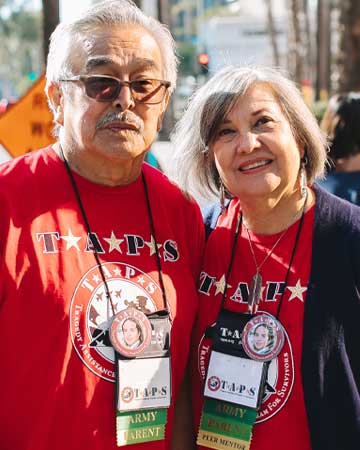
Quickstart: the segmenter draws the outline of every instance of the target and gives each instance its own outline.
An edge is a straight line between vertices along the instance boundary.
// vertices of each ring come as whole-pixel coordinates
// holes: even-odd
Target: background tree
[[[168,107],[164,116],[162,127],[159,133],[159,140],[169,140],[170,133],[173,128],[175,122],[174,113],[174,103],[173,96],[171,96],[170,101]],[[172,25],[170,9],[169,0],[157,0],[158,13],[158,17],[159,21],[167,25],[170,30]]]
[[[55,29],[59,22],[59,0],[42,0],[43,20],[43,55],[44,65],[45,67],[48,52],[50,35]]]
[[[0,0],[0,37],[1,41],[0,52],[0,60],[2,63],[0,66],[0,98],[4,97],[19,96],[31,85],[38,74],[42,71],[43,65],[41,47],[41,12],[32,10],[31,7],[31,2],[27,0],[15,2],[11,0]]]
[[[331,81],[330,77],[331,69],[331,42],[330,38],[331,34],[331,6],[328,0],[318,0],[317,13],[317,60],[316,65],[317,69],[316,90],[316,99],[326,99],[331,90]]]
[[[339,12],[339,31],[340,35],[338,56],[336,62],[338,74],[338,91],[360,90],[360,0],[340,0],[337,5]]]
[[[267,24],[272,48],[273,52],[273,62],[276,67],[278,67],[280,63],[279,52],[278,48],[276,32],[275,23],[273,17],[273,11],[272,7],[273,5],[272,0],[264,0],[267,12]]]

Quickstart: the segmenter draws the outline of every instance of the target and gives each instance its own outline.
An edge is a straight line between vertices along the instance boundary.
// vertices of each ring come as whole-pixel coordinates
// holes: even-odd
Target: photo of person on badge
[[[136,349],[142,344],[143,340],[143,335],[142,330],[138,322],[133,318],[127,318],[122,324],[121,328],[123,337],[123,341],[125,346],[131,349]]]
[[[251,342],[251,346],[254,352],[258,354],[266,354],[270,352],[274,345],[274,336],[273,329],[268,325],[263,323],[259,323],[249,335]]]

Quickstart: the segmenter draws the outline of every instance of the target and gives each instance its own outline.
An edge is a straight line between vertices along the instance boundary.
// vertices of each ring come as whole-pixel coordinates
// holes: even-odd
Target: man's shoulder
[[[163,200],[167,200],[171,202],[174,202],[174,206],[180,206],[179,203],[184,205],[189,204],[195,204],[195,200],[189,195],[183,191],[172,181],[163,173],[159,170],[145,163],[144,164],[143,169],[147,181],[152,192],[155,192],[159,194]]]

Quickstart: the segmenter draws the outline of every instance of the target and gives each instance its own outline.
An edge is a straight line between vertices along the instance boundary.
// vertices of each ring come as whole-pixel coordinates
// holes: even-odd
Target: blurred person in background
[[[316,121],[294,84],[279,72],[265,67],[228,67],[215,74],[193,97],[173,136],[176,161],[176,179],[184,188],[218,196],[221,201],[204,212],[208,237],[199,285],[200,309],[194,335],[192,375],[193,379],[193,400],[199,449],[248,448],[255,450],[358,450],[360,438],[360,360],[358,330],[360,310],[360,209],[324,191],[314,181],[323,175],[326,159],[326,141]],[[268,355],[261,355],[248,348],[249,329],[260,323],[271,325],[274,331],[274,345]]]
[[[350,92],[333,96],[329,101],[328,105],[321,123],[321,128],[327,135],[329,139],[329,169],[325,179],[319,183],[327,190],[332,193],[353,203],[360,205],[360,93]]]
[[[190,406],[180,394],[189,351],[191,331],[198,305],[196,285],[202,256],[204,229],[199,208],[160,172],[144,162],[145,155],[154,141],[176,81],[177,59],[174,52],[174,42],[167,28],[154,19],[145,15],[129,0],[113,0],[97,4],[72,22],[59,24],[51,37],[46,76],[46,91],[54,120],[57,143],[0,165],[0,338],[1,342],[0,399],[0,450],[114,450],[121,446],[135,450],[182,450],[190,447],[186,440],[190,415],[180,405]],[[109,329],[118,315],[141,317],[149,328],[147,336],[151,339],[151,320],[161,319],[161,330],[171,343],[170,355],[161,350],[152,358],[120,358]]]

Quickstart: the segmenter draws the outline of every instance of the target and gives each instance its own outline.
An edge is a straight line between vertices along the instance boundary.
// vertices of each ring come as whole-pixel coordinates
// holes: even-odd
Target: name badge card
[[[263,336],[257,337],[255,327],[252,323],[257,315],[246,313],[237,313],[226,310],[221,310],[216,324],[212,330],[212,336],[213,342],[204,389],[205,400],[196,444],[219,450],[225,450],[229,448],[236,448],[244,450],[249,450],[252,437],[252,428],[263,397],[268,368],[268,359],[254,358],[253,354],[249,355],[244,348],[244,330],[249,328],[250,332],[246,334],[246,339],[259,346]]]
[[[117,407],[120,412],[158,408],[165,408],[169,407],[171,399],[170,364],[170,358],[161,358],[137,359],[122,360],[117,359],[118,368]]]
[[[146,315],[134,308],[128,308],[115,315],[109,333],[112,344],[115,350],[116,386],[116,434],[118,447],[160,440],[164,440],[167,417],[167,410],[171,402],[170,324],[168,311],[159,311],[150,315]]]
[[[261,362],[239,357],[213,351],[211,354],[204,391],[204,395],[208,397],[256,409],[260,406],[263,387],[265,381],[266,369],[265,364]]]

